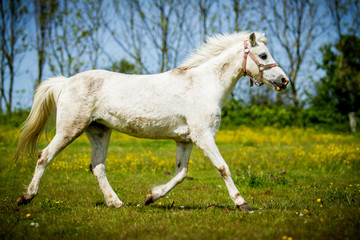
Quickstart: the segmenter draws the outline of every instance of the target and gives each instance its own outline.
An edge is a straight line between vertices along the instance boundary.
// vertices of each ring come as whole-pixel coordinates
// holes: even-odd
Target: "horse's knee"
[[[48,161],[48,157],[46,153],[46,151],[44,154],[44,150],[41,150],[38,155],[38,159],[37,164],[39,166],[45,166],[46,168]]]
[[[98,164],[96,165],[92,163],[89,165],[89,169],[90,171],[95,177],[105,174],[105,166],[102,165],[104,164]]]
[[[94,164],[90,164],[90,169],[94,176],[99,179],[99,178],[103,178],[106,177],[105,169],[105,165],[103,164],[98,164],[95,166],[92,165]]]
[[[180,170],[176,176],[176,180],[175,178],[176,183],[180,183],[186,178],[187,174],[187,169],[185,168],[184,167],[181,171]]]
[[[230,172],[228,168],[229,167],[227,167],[223,165],[224,166],[217,167],[217,169],[221,176],[225,179],[229,177],[230,176]]]

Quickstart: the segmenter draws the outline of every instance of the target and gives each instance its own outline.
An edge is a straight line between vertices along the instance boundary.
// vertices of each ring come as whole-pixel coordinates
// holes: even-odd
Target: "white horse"
[[[265,45],[267,41],[264,34],[240,32],[229,35],[220,35],[207,39],[207,43],[201,47],[183,64],[179,67],[163,73],[151,75],[128,75],[101,70],[93,70],[80,73],[70,78],[58,77],[43,81],[36,91],[31,112],[24,124],[19,139],[17,151],[14,158],[16,159],[25,151],[33,157],[37,155],[37,162],[34,175],[25,194],[16,201],[18,205],[28,204],[36,195],[45,169],[60,151],[85,132],[91,144],[92,150],[90,169],[98,181],[108,206],[119,208],[124,205],[110,186],[105,173],[105,161],[112,129],[137,137],[156,139],[173,139],[176,143],[176,174],[168,183],[152,188],[145,200],[145,206],[166,195],[170,190],[183,181],[187,174],[187,168],[193,144],[197,145],[211,161],[224,180],[231,198],[239,210],[252,210],[240,194],[233,181],[228,167],[217,147],[214,139],[221,120],[221,110],[238,80],[243,75],[248,75],[256,85],[266,83],[279,91],[285,89],[289,81],[282,69],[276,64]],[[56,133],[49,145],[37,154],[37,142],[51,113],[56,107]],[[248,59],[248,55],[253,59]]]

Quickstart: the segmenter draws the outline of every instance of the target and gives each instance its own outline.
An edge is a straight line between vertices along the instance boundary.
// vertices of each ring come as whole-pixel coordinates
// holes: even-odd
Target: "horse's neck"
[[[228,99],[229,95],[233,90],[237,82],[242,75],[242,69],[243,53],[242,49],[234,49],[225,52],[214,58],[199,66],[198,71],[202,71],[201,75],[207,79],[204,81],[210,81],[209,84],[213,84],[216,88],[217,96],[213,96],[218,98],[219,106],[223,107]]]

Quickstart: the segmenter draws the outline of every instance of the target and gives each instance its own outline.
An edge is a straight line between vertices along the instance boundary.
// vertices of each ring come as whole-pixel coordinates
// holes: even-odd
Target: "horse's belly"
[[[189,136],[190,131],[185,121],[185,119],[181,118],[172,117],[158,118],[135,117],[127,119],[112,119],[112,121],[102,122],[103,124],[107,125],[112,128],[121,132],[135,137],[155,139],[172,139],[178,141],[190,141]]]

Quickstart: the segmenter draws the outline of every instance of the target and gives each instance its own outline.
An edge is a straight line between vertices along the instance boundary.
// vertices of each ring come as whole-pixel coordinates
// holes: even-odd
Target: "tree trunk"
[[[351,112],[348,114],[349,118],[350,128],[352,133],[355,133],[356,131],[356,123],[355,112]]]
[[[0,84],[0,115],[2,115],[3,111],[2,105],[2,101],[5,96],[4,86],[5,78],[5,58],[4,54],[2,54],[0,66]]]
[[[6,107],[7,113],[11,114],[12,101],[13,93],[13,88],[15,75],[13,66],[10,64],[9,63],[10,79],[8,94],[8,103],[7,101]]]

